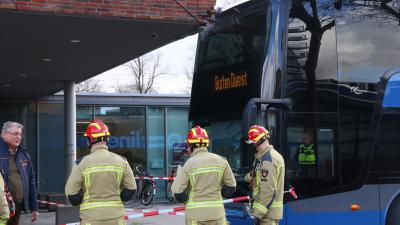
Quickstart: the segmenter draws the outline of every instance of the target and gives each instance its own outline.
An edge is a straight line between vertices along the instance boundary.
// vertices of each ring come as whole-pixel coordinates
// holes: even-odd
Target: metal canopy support
[[[64,139],[65,147],[64,151],[65,173],[65,181],[67,180],[72,169],[74,162],[76,159],[76,102],[75,87],[75,83],[71,81],[66,81],[64,85],[64,124],[65,128]]]

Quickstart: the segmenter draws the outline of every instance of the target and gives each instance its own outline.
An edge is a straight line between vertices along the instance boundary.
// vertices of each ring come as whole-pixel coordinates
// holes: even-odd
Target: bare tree
[[[378,24],[382,24],[384,23],[399,27],[400,23],[400,0],[359,0],[355,1],[353,0],[351,3],[346,5],[350,13],[351,19],[349,22],[356,22],[368,19],[373,19]],[[343,1],[341,0],[337,3],[339,8],[342,8]],[[364,11],[364,13],[359,13],[360,11]]]
[[[184,75],[185,75],[187,80],[189,81],[190,85],[185,88],[184,92],[185,94],[189,94],[191,93],[193,78],[194,70],[194,66],[192,63],[191,66],[188,66],[184,68]]]
[[[97,93],[102,91],[101,86],[98,80],[92,78],[87,80],[86,80],[76,85],[76,92],[79,93]]]
[[[133,81],[125,85],[120,85],[119,82],[116,88],[115,87],[116,92],[121,93],[142,93],[144,94],[154,92],[153,85],[156,78],[167,73],[161,72],[160,63],[160,54],[155,55],[144,55],[133,60],[123,65],[130,69],[130,72],[133,77]]]
[[[321,45],[321,41],[325,32],[333,28],[335,24],[335,19],[333,16],[333,10],[329,2],[314,0],[299,0],[297,1],[292,1],[292,8],[290,12],[290,17],[299,19],[304,26],[304,30],[310,33],[309,46],[305,63],[302,68],[305,72],[307,84],[305,95],[308,102],[306,106],[309,111],[317,111],[316,73]],[[315,130],[318,122],[316,117],[306,114],[304,120],[305,128]]]
[[[119,80],[118,82],[117,80],[117,86],[115,87],[114,88],[117,93],[136,93],[136,91],[134,87],[134,85],[130,84],[120,84]]]

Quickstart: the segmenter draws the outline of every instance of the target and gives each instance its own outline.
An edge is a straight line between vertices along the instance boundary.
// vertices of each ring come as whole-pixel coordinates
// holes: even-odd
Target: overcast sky
[[[185,74],[185,70],[192,71],[195,56],[197,41],[197,35],[193,35],[185,38],[162,47],[147,54],[160,54],[160,72],[167,72],[168,74],[157,78],[153,86],[157,93],[166,94],[176,94],[187,93],[191,86],[191,82],[187,78]],[[133,76],[128,67],[122,65],[107,71],[93,78],[101,81],[103,91],[108,92],[115,92],[114,87],[132,82]]]
[[[158,93],[165,94],[187,94],[191,87],[191,81],[187,79],[185,70],[192,71],[193,69],[196,49],[197,41],[197,35],[192,35],[162,47],[148,54],[160,54],[161,72],[167,71],[168,74],[157,78],[154,84],[154,88]],[[133,77],[130,73],[130,69],[125,66],[118,66],[99,75],[93,78],[101,81],[103,92],[107,92],[111,93],[116,91],[113,87],[132,81]],[[216,0],[216,7],[224,7],[243,0]]]

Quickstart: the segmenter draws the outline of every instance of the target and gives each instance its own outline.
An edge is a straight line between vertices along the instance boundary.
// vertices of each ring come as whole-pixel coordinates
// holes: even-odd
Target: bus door
[[[284,152],[282,147],[283,145],[283,137],[285,128],[283,125],[283,119],[282,121],[283,112],[282,107],[280,107],[272,106],[260,111],[260,124],[264,126],[270,133],[271,135],[270,142],[279,153],[283,156],[284,156]],[[281,225],[285,225],[287,224],[285,215],[280,222],[279,224]],[[286,192],[290,187],[286,184],[284,188]],[[286,206],[284,206],[284,216],[286,213]],[[284,197],[284,202],[287,197],[285,195]]]
[[[254,98],[249,100],[243,112],[242,127],[243,137],[247,137],[247,132],[250,126],[257,124],[264,126],[270,133],[271,135],[270,143],[274,146],[274,148],[284,156],[283,148],[284,140],[284,124],[282,119],[285,111],[289,110],[291,107],[291,103],[289,99],[264,99]],[[285,217],[280,221],[280,225],[287,224]],[[285,186],[285,191],[289,187]]]
[[[281,117],[282,119],[283,112],[291,107],[290,99],[267,99],[253,98],[248,101],[245,107],[243,112],[242,125],[242,136],[247,137],[248,130],[252,125],[257,124],[264,126],[271,134],[271,138],[270,143],[274,146],[276,150],[282,154],[280,147],[282,146],[283,123]]]
[[[271,137],[270,140],[270,144],[272,144],[276,150],[282,154],[283,154],[281,148],[282,142],[281,138],[282,136],[281,132],[283,128],[281,127],[282,123],[281,122],[281,118],[282,110],[278,108],[274,107],[270,107],[264,111],[264,110],[259,113],[261,113],[260,118],[260,124],[264,126],[270,133]]]

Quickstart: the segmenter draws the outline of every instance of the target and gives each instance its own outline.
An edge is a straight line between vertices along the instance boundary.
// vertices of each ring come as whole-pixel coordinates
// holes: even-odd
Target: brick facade
[[[189,15],[180,5],[184,6],[187,10],[197,18],[201,20],[206,13],[206,11],[215,5],[215,0],[132,0],[0,0],[0,9],[9,9],[25,11],[45,12],[56,13],[97,16],[130,18],[139,19],[185,21],[194,21],[194,18]]]

